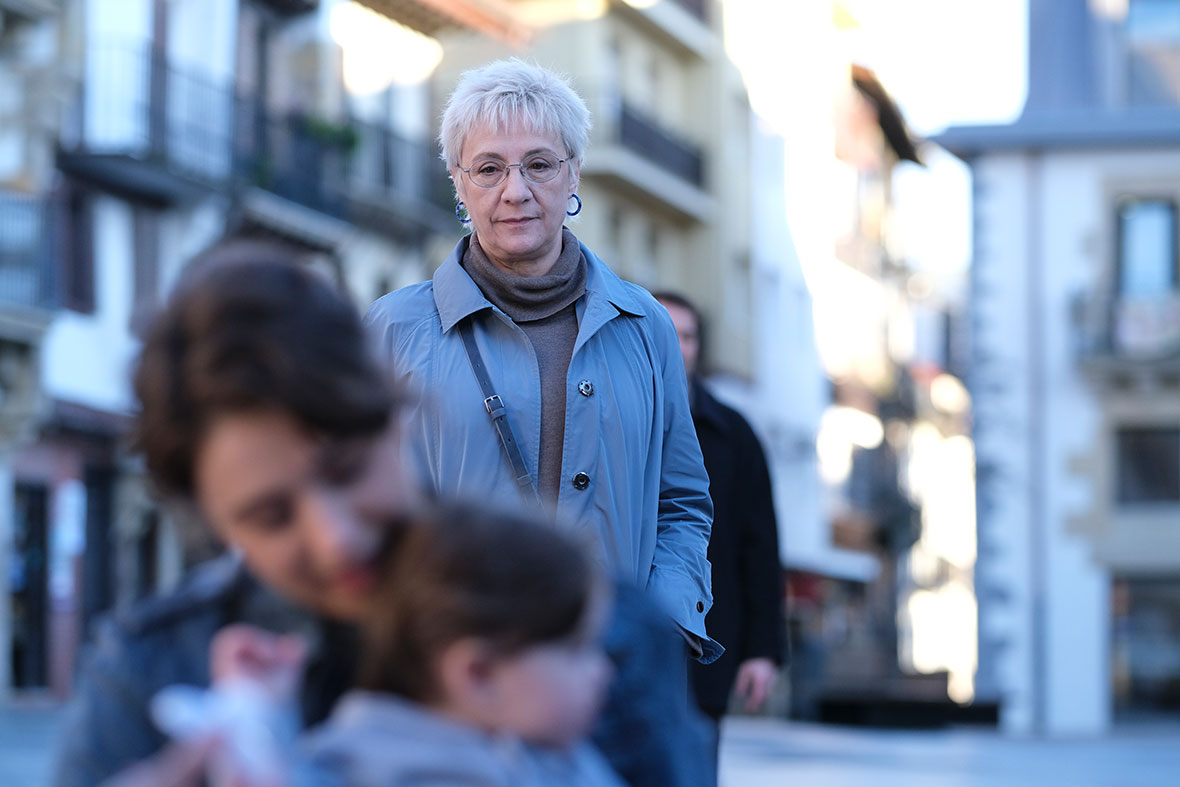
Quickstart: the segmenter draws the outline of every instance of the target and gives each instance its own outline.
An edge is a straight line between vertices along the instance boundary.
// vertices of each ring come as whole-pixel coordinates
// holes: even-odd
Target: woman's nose
[[[345,565],[369,558],[376,545],[376,534],[366,527],[363,519],[350,503],[347,495],[331,490],[322,490],[311,494],[307,507],[305,526],[309,534],[313,561],[327,568]]]
[[[531,196],[531,185],[524,176],[523,171],[520,167],[510,167],[507,172],[502,194],[507,198],[515,201],[521,199]]]

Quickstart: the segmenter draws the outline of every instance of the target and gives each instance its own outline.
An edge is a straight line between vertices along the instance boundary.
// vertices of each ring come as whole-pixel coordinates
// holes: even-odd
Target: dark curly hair
[[[191,499],[194,492],[194,464],[206,431],[218,416],[255,411],[277,411],[288,415],[310,434],[338,440],[377,434],[389,424],[398,401],[388,380],[369,350],[359,316],[347,298],[324,277],[292,260],[286,249],[266,241],[236,241],[217,246],[190,263],[163,310],[151,324],[134,372],[133,385],[140,407],[131,436],[133,447],[142,452],[155,487],[164,495]]]

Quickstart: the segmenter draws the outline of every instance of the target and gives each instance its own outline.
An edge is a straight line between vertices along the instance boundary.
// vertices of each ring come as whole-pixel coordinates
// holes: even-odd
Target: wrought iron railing
[[[1081,359],[1117,359],[1129,361],[1180,357],[1180,292],[1163,293],[1153,298],[1134,298],[1120,297],[1107,292],[1076,295],[1070,305],[1075,355]]]
[[[618,130],[620,143],[657,165],[699,187],[703,185],[703,157],[699,148],[663,128],[655,121],[623,100],[619,105]]]
[[[55,303],[52,234],[49,227],[50,215],[44,200],[21,194],[0,191],[0,305],[47,308]]]
[[[390,129],[345,119],[337,121],[298,111],[275,112],[257,95],[235,95],[228,87],[178,69],[148,48],[99,44],[88,53],[88,78],[76,117],[76,130],[64,152],[117,159],[103,165],[101,178],[142,178],[142,173],[121,173],[117,156],[125,156],[185,178],[222,191],[235,184],[257,186],[293,202],[339,218],[348,218],[350,199],[365,193],[376,198],[412,197],[451,212],[453,205],[446,174],[429,144],[404,139]]]
[[[219,185],[229,174],[229,156],[233,109],[232,92],[208,77],[175,67],[159,52],[146,45],[132,46],[97,42],[87,53],[87,80],[83,88],[83,99],[79,104],[72,144],[65,146],[68,152],[125,155],[161,166],[174,173],[211,185]]]
[[[448,212],[454,207],[449,179],[432,143],[409,140],[386,126],[359,122],[354,125],[358,142],[351,160],[350,173],[351,187],[355,197],[366,196],[379,199],[397,199],[422,200]]]
[[[349,124],[337,124],[302,113],[270,114],[256,97],[238,97],[236,104],[234,143],[234,167],[238,178],[289,200],[335,217],[344,217],[347,211],[347,194],[350,159],[357,145],[356,133]]]

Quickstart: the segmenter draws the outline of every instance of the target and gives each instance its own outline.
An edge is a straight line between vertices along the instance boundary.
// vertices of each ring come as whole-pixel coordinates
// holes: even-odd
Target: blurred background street
[[[1180,768],[1165,744],[1180,715],[1180,0],[67,0],[0,0],[0,704],[0,785],[19,784],[44,763],[42,743],[56,716],[36,699],[69,700],[80,646],[98,616],[169,588],[208,552],[154,496],[124,439],[135,407],[127,376],[146,323],[194,255],[226,239],[265,238],[332,280],[362,308],[391,289],[427,279],[464,231],[435,144],[440,106],[463,70],[514,54],[567,74],[593,113],[576,233],[623,277],[653,290],[680,290],[701,307],[711,337],[707,385],[748,417],[767,453],[781,540],[783,627],[793,649],[765,721],[736,721],[725,741],[726,784],[1151,784],[1177,782]],[[875,732],[832,724],[938,728],[937,732]]]
[[[1132,728],[1099,740],[1083,738],[1058,741],[1034,741],[1006,739],[994,730],[972,728],[932,731],[888,731],[829,726],[741,716],[727,721],[723,736],[720,787],[784,787],[788,785],[820,785],[828,787],[1044,787],[1055,785],[1074,787],[1149,787],[1174,783],[1180,771],[1180,725]],[[34,787],[48,783],[50,742],[61,710],[35,705],[18,709],[0,705],[0,783],[8,787]]]

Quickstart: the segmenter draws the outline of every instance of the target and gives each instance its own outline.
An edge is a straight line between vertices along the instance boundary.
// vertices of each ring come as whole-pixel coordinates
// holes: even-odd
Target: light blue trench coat
[[[707,552],[712,516],[707,477],[690,412],[685,374],[675,331],[665,309],[643,289],[620,279],[584,245],[580,246],[589,266],[586,292],[576,303],[578,332],[568,372],[562,475],[557,504],[558,521],[602,548],[601,560],[611,573],[648,589],[683,629],[698,638],[704,648],[700,660],[709,663],[724,650],[706,635],[704,619],[712,603]],[[534,349],[524,332],[487,300],[460,264],[469,239],[462,239],[431,280],[390,293],[373,303],[364,319],[398,382],[415,396],[407,414],[405,440],[410,461],[439,495],[516,508],[523,502],[487,411],[456,326],[474,313],[475,337],[497,393],[503,398],[522,454],[535,482],[541,432],[541,381]]]

